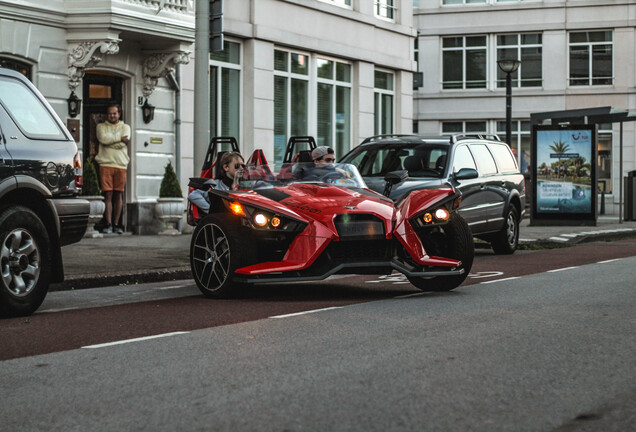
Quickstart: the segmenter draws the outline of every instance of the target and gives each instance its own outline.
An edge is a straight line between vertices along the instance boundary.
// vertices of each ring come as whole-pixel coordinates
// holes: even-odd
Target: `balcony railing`
[[[184,13],[194,12],[194,0],[123,0],[123,2],[141,5],[146,6],[151,9],[156,10],[165,10],[173,12]]]

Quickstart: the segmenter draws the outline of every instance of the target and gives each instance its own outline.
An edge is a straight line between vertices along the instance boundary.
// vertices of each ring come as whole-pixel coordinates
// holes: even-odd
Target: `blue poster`
[[[590,129],[565,129],[561,130],[536,130],[536,147],[536,212],[544,214],[588,214],[593,213],[593,196],[596,192],[593,188],[593,135]]]

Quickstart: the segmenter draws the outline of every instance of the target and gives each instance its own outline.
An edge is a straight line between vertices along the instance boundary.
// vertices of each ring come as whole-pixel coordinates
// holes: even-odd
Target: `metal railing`
[[[155,11],[165,10],[174,12],[185,13],[194,12],[194,0],[120,0],[127,3],[142,5],[154,10]]]

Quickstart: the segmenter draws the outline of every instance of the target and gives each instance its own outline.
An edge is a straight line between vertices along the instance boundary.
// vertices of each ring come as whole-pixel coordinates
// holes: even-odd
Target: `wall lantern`
[[[148,99],[146,98],[144,103],[142,107],[143,120],[146,124],[151,122],[153,120],[154,116],[155,106],[151,105],[148,103]]]
[[[71,118],[75,118],[79,113],[81,109],[82,100],[75,95],[74,91],[72,91],[68,99],[67,98],[68,108],[68,114]]]

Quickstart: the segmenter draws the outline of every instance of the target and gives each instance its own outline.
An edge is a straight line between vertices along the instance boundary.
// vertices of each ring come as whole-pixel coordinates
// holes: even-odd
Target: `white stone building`
[[[279,161],[289,135],[314,135],[320,144],[332,145],[340,156],[365,137],[378,133],[409,133],[412,126],[412,72],[415,67],[412,50],[414,37],[412,0],[224,0],[225,51],[210,55],[210,135],[233,135],[239,140],[241,151],[248,156],[254,148],[262,148],[270,161]],[[133,129],[126,193],[125,219],[128,231],[145,234],[158,232],[161,223],[152,215],[165,165],[170,161],[177,170],[185,193],[189,177],[198,176],[200,168],[194,161],[194,74],[195,2],[191,0],[0,0],[0,66],[23,70],[46,97],[75,135],[85,159],[95,153],[94,125],[110,99],[122,103],[124,119]],[[83,102],[80,114],[72,119],[66,104],[72,90]],[[143,120],[142,105],[147,101],[155,107],[154,118],[148,122]]]
[[[414,9],[414,24],[418,31],[416,50],[418,57],[418,70],[423,73],[423,85],[414,91],[414,127],[420,134],[473,133],[495,133],[505,137],[505,76],[497,67],[497,59],[513,57],[522,61],[519,71],[513,75],[512,102],[512,146],[516,150],[521,168],[525,170],[529,162],[531,141],[530,113],[610,106],[619,109],[636,111],[636,3],[632,0],[419,0],[418,7]],[[635,122],[624,123],[624,172],[619,173],[619,123],[599,125],[597,170],[599,177],[599,187],[604,187],[606,194],[606,214],[617,214],[619,182],[626,172],[636,169]]]

